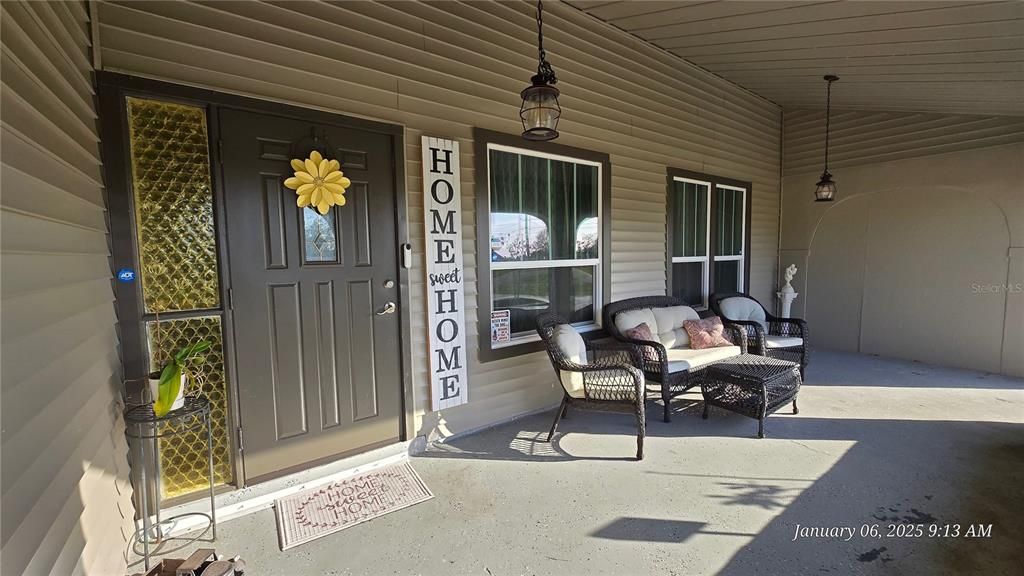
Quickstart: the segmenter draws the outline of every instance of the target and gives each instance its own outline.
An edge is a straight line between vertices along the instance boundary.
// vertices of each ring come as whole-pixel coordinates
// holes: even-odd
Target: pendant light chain
[[[552,85],[557,83],[557,79],[551,66],[546,60],[546,52],[543,46],[543,32],[542,28],[543,24],[542,13],[543,11],[542,0],[538,0],[537,4],[536,17],[538,32],[538,53],[539,59],[537,72],[537,76],[546,83]]]
[[[832,80],[828,80],[827,89],[826,125],[825,159],[824,160],[824,169],[827,174],[828,171],[829,148],[830,140],[830,97]]]

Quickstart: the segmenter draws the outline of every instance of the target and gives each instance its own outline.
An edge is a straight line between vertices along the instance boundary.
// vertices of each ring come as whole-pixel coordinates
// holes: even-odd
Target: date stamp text
[[[797,524],[791,541],[814,539],[829,539],[849,541],[856,537],[863,539],[912,538],[992,538],[992,524],[936,524],[890,523],[886,524],[874,523],[866,523],[860,525],[838,526],[810,526]]]

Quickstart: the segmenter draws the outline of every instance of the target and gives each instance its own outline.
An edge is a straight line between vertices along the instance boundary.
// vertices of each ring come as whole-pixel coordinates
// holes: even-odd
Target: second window
[[[712,176],[669,169],[669,200],[668,277],[669,293],[696,308],[707,308],[709,295],[714,292],[745,292],[747,287],[746,246],[749,234],[747,212],[750,184]]]

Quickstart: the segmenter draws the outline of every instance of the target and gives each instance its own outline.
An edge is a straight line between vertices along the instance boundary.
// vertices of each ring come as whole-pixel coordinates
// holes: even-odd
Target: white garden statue
[[[777,294],[780,301],[780,316],[784,318],[789,318],[790,316],[792,302],[795,300],[798,294],[790,284],[798,269],[794,263],[786,268],[784,273],[785,283]]]
[[[791,264],[790,266],[786,268],[784,276],[785,280],[785,285],[781,289],[781,293],[794,293],[795,291],[791,284],[791,282],[795,275],[798,270],[795,264]]]

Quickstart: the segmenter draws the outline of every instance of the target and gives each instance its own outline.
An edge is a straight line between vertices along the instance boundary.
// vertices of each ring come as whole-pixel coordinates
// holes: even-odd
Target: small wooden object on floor
[[[133,576],[241,576],[244,572],[245,567],[244,562],[237,558],[229,561],[216,559],[216,552],[212,549],[198,549],[186,559],[164,559],[144,575],[140,573]]]

